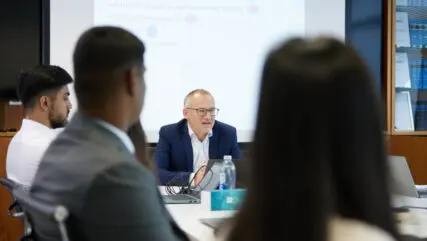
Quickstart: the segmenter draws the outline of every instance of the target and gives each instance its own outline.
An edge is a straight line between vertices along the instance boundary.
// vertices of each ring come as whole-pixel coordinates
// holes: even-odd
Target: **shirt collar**
[[[195,134],[188,122],[187,123],[189,135],[191,137],[195,136]],[[211,129],[208,134],[208,138],[210,138],[213,134],[212,129]]]
[[[29,119],[24,118],[22,121],[21,127],[19,131],[21,133],[25,133],[26,136],[31,135],[29,138],[33,138],[32,136],[34,135],[39,139],[45,139],[50,140],[56,136],[62,129],[63,128],[54,129],[50,128],[47,126],[39,122]]]
[[[96,121],[105,128],[111,132],[119,138],[130,152],[133,153],[135,153],[135,148],[129,136],[125,132],[114,126],[104,121],[97,119]]]
[[[26,127],[34,128],[43,129],[47,131],[51,131],[54,130],[45,125],[33,120],[24,118],[22,121],[22,125],[21,128]]]

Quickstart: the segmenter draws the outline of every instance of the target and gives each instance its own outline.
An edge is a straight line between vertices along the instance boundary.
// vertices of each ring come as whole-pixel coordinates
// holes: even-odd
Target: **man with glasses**
[[[224,155],[231,155],[236,159],[241,157],[241,153],[238,146],[237,140],[236,129],[229,125],[215,120],[219,110],[215,106],[214,97],[207,91],[203,89],[197,89],[190,92],[184,99],[184,107],[183,111],[184,119],[177,123],[164,126],[160,129],[159,136],[159,140],[154,154],[154,158],[157,165],[161,184],[165,185],[174,181],[177,184],[187,184],[191,181],[190,185],[197,186],[203,178],[205,174],[204,167],[209,159],[222,159]]]

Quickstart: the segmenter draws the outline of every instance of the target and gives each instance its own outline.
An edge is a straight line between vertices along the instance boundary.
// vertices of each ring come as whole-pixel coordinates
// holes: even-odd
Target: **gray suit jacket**
[[[110,241],[138,241],[147,240],[151,241],[188,240],[184,233],[179,229],[166,209],[157,188],[155,178],[150,171],[143,167],[129,151],[119,138],[94,120],[77,113],[65,129],[50,146],[43,157],[31,189],[31,197],[50,205],[64,204],[71,213],[67,226],[70,240]],[[59,240],[56,227],[43,216],[35,215],[34,220],[37,240]]]

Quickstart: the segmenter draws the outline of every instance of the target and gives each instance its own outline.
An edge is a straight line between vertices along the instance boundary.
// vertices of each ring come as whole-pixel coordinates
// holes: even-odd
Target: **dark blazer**
[[[124,241],[145,240],[149,241],[188,240],[186,236],[178,227],[166,209],[156,184],[156,180],[152,172],[140,164],[119,138],[96,121],[77,113],[65,129],[50,146],[43,157],[31,189],[31,196],[37,200],[53,205],[65,205],[70,211],[70,217],[67,226],[69,232],[70,240],[111,241]],[[59,240],[57,229],[43,225],[45,216],[32,216],[35,225],[35,231],[39,241]]]
[[[177,123],[164,126],[160,129],[159,138],[154,154],[154,159],[157,165],[160,181],[162,185],[166,185],[170,180],[176,180],[184,184],[188,184],[189,180],[189,176],[193,171],[193,153],[191,139],[189,134],[187,121],[184,119]],[[209,139],[209,159],[222,159],[224,155],[231,155],[236,159],[241,158],[241,153],[237,141],[236,128],[216,120],[212,131],[212,135]]]

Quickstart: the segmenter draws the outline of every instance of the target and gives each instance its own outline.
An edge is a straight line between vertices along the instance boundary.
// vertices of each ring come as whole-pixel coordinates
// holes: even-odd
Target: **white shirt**
[[[210,130],[208,134],[203,141],[200,141],[194,132],[191,128],[189,124],[188,125],[188,130],[191,141],[193,153],[193,171],[194,171],[190,176],[190,181],[191,181],[196,171],[201,167],[203,163],[208,161],[209,159],[209,139],[212,135],[212,130]]]
[[[134,154],[135,152],[135,148],[132,141],[128,135],[122,130],[104,121],[97,119],[96,121],[101,125],[119,138],[123,143],[129,151],[130,153]]]
[[[50,144],[55,138],[59,132],[33,120],[23,119],[21,128],[12,139],[8,147],[6,162],[6,170],[8,178],[18,183],[29,187],[32,183],[34,177],[39,166],[39,164],[44,153]]]
[[[204,161],[208,161],[209,159],[209,139],[212,135],[212,130],[210,131],[203,141],[200,141],[194,132],[191,128],[189,124],[188,126],[189,136],[190,136],[192,145],[193,155],[193,170],[196,171],[201,166]]]

